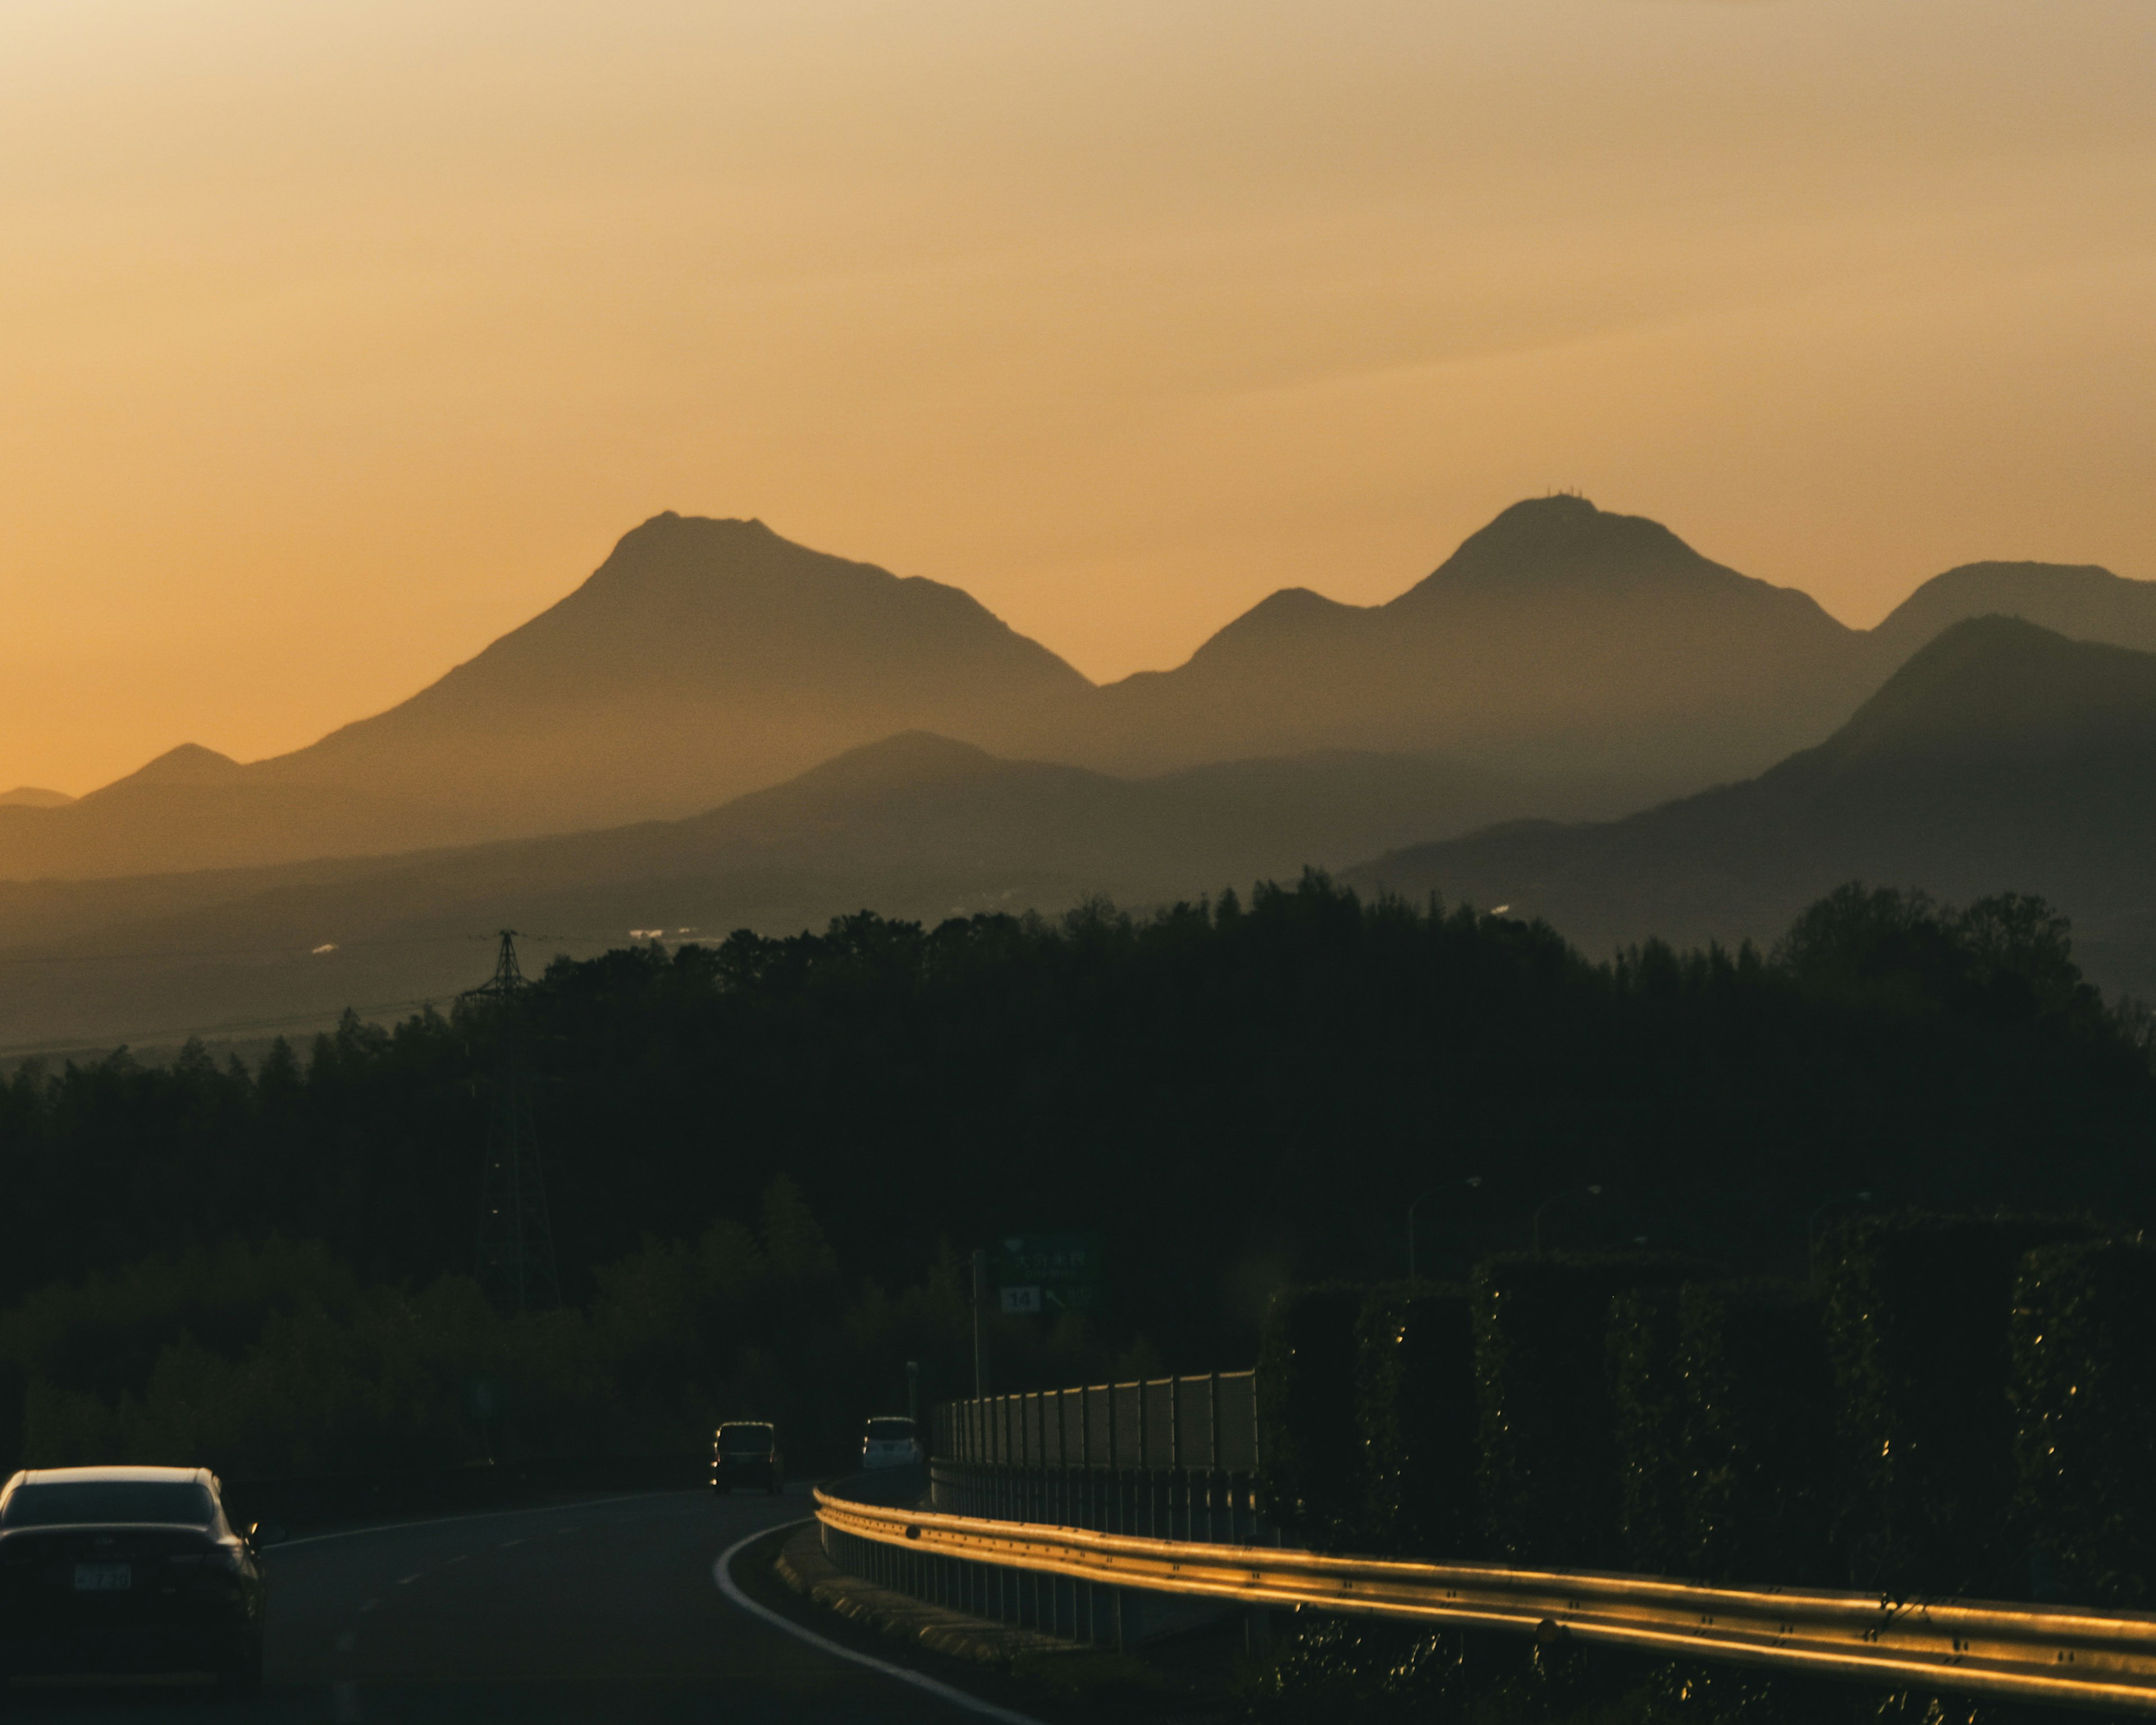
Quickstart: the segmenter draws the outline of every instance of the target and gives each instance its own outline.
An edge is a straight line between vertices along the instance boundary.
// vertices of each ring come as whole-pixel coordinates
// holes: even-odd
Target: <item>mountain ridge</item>
[[[1597,818],[1753,775],[1833,732],[1920,644],[1977,600],[2156,647],[2156,588],[2085,566],[1970,564],[1926,582],[1876,631],[1849,630],[1799,590],[1758,581],[1707,557],[1662,524],[1562,495],[1512,505],[1426,575],[1380,605],[1348,606],[1305,586],[1279,589],[1220,628],[1180,665],[1098,686],[956,588],[794,545],[755,518],[717,520],[663,512],[631,529],[593,573],[557,602],[406,700],[295,751],[244,765],[188,744],[69,805],[0,801],[0,878],[112,875],[375,854],[685,817],[880,737],[916,728],[971,742],[997,754],[1140,778],[1216,762],[1321,752],[1440,756],[1515,784],[1535,786],[1544,812]]]
[[[1439,759],[1342,756],[1217,763],[1148,781],[1122,780],[1065,763],[1007,760],[969,743],[916,731],[863,745],[792,779],[682,819],[420,852],[131,880],[0,883],[0,951],[18,986],[0,999],[0,1045],[253,1020],[300,1008],[331,1015],[343,1004],[429,997],[469,984],[472,933],[506,926],[583,934],[598,946],[624,943],[632,928],[696,928],[714,939],[740,926],[785,934],[864,907],[931,921],[981,911],[1059,910],[1099,893],[1140,905],[1297,873],[1306,861],[1340,865],[1433,825],[1464,831],[1518,799],[1517,789]]]
[[[1510,824],[1444,842],[1406,848],[1348,871],[1348,880],[1370,889],[1512,906],[1516,914],[1540,916],[1594,952],[1657,936],[1681,944],[1772,939],[1800,907],[1849,879],[1922,887],[1952,899],[2014,890],[2048,896],[2105,939],[2146,916],[2151,901],[2143,860],[2156,840],[2156,655],[2100,643],[2076,642],[2020,619],[1991,617],[1960,621],[1928,644],[1829,739],[1753,778],[1606,823]],[[2156,948],[2135,949],[2136,986],[2156,974]]]

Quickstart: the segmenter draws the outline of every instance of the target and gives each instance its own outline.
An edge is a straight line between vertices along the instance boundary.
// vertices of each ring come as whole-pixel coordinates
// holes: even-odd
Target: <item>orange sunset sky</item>
[[[576,584],[634,522],[660,510],[759,516],[796,540],[958,584],[1097,679],[1176,662],[1230,616],[1281,584],[1369,603],[1407,587],[1504,504],[1560,486],[1664,521],[1707,552],[1869,625],[1928,575],[1981,556],[2087,561],[2156,578],[2156,0],[1424,0],[1276,3],[549,0],[7,0],[0,29],[0,780],[83,792],[185,739],[251,759],[398,700]]]

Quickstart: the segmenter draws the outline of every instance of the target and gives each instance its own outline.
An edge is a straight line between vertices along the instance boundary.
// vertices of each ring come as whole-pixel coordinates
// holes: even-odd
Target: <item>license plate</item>
[[[131,1566],[122,1563],[78,1563],[74,1568],[74,1587],[77,1592],[109,1592],[131,1589]]]

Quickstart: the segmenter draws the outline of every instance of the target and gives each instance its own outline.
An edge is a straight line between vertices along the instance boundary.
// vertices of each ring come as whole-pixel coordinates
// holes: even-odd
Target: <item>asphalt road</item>
[[[271,1548],[266,1689],[254,1704],[224,1706],[189,1691],[17,1692],[13,1717],[150,1725],[151,1721],[397,1722],[517,1725],[963,1725],[967,1713],[887,1676],[822,1651],[727,1603],[714,1582],[714,1560],[742,1537],[808,1513],[808,1500],[680,1491],[362,1531]]]

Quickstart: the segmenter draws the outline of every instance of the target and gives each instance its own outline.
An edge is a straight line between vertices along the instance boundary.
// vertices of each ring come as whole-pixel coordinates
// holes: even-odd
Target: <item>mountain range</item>
[[[717,940],[737,927],[785,933],[861,908],[931,921],[978,911],[1058,911],[1097,895],[1140,906],[1296,872],[1306,863],[1340,866],[1433,831],[1467,831],[1517,804],[1514,786],[1437,759],[1342,753],[1231,762],[1133,781],[1060,764],[1011,761],[931,733],[910,732],[843,754],[795,778],[687,819],[409,854],[151,876],[0,884],[0,1050],[71,1045],[102,1038],[162,1043],[197,1027],[241,1025],[444,996],[470,984],[486,957],[473,937],[507,924],[525,932],[528,963],[562,951],[583,957],[646,934]]]
[[[789,932],[860,907],[927,919],[982,910],[1060,909],[1096,894],[1140,906],[1327,865],[1364,886],[1542,914],[1591,952],[1646,937],[1771,940],[1801,905],[1849,877],[1967,897],[2005,889],[2046,893],[2076,916],[2097,974],[2142,989],[2156,981],[2156,911],[2140,883],[2156,803],[2156,587],[2088,567],[1986,562],[1935,577],[1872,631],[1848,630],[1810,600],[1712,563],[1657,524],[1557,496],[1515,506],[1390,604],[1349,608],[1300,590],[1275,595],[1215,635],[1183,667],[1098,688],[956,589],[807,551],[754,522],[656,518],[634,531],[576,593],[404,704],[290,754],[245,765],[189,744],[76,801],[26,789],[0,799],[0,1051],[301,1023],[450,994],[483,972],[490,930],[526,930],[535,962],[644,937]]]
[[[2084,957],[2106,980],[2146,991],[2156,979],[2156,654],[2071,639],[2022,620],[1992,616],[1957,623],[1928,642],[1827,740],[1754,778],[1609,822],[1511,822],[1455,839],[1404,848],[1348,871],[1355,884],[1419,898],[1430,893],[1548,920],[1592,952],[1661,937],[1679,944],[1773,941],[1802,907],[1847,880],[1927,890],[1952,902],[2011,891],[2041,895],[2072,914]]]
[[[0,799],[0,879],[115,875],[262,865],[679,819],[787,779],[846,750],[916,729],[971,742],[999,755],[1137,776],[1222,762],[1342,751],[1437,756],[1513,784],[1519,813],[1604,816],[1755,773],[1825,737],[1923,643],[1962,617],[2004,612],[2082,638],[2156,647],[2156,587],[2095,568],[2028,563],[1970,565],[1930,580],[1874,631],[1850,630],[1802,593],[1748,578],[1702,556],[1661,525],[1559,495],[1516,504],[1467,540],[1430,575],[1387,604],[1354,608],[1301,588],[1278,592],[1217,633],[1182,666],[1098,686],[956,588],[805,549],[757,522],[660,516],[634,530],[575,592],[402,704],[288,754],[245,764],[188,744],[70,803],[20,792]]]

